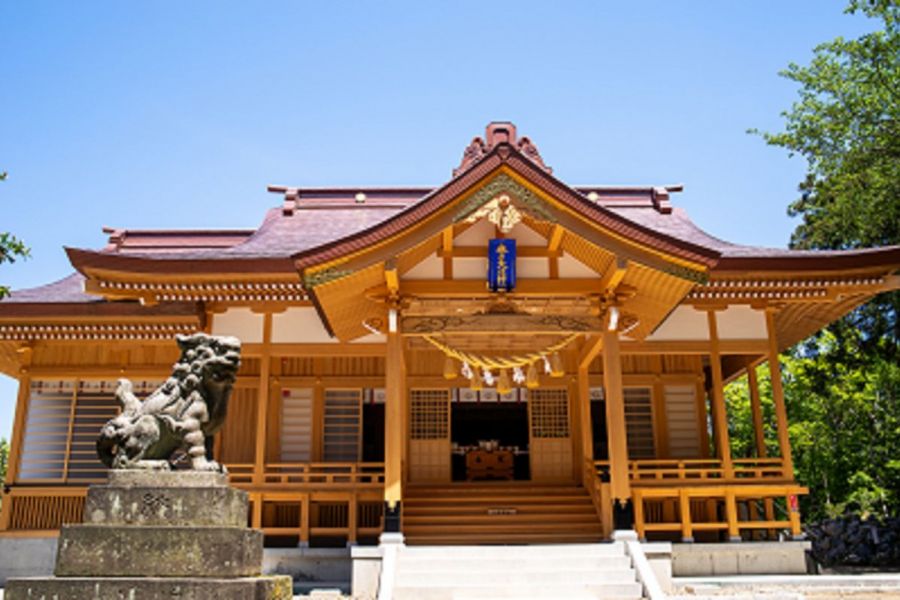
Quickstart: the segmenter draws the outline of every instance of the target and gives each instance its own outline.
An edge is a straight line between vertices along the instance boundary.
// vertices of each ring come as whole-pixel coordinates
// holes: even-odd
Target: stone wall
[[[722,575],[776,574],[803,574],[807,573],[806,552],[810,546],[810,542],[800,541],[788,541],[784,542],[749,542],[727,543],[672,543],[672,574],[676,577],[692,577]]]
[[[880,520],[874,517],[863,519],[856,515],[847,515],[839,518],[829,519],[807,526],[806,533],[812,543],[812,555],[817,562],[825,567],[840,566],[900,566],[900,518],[896,517]]]

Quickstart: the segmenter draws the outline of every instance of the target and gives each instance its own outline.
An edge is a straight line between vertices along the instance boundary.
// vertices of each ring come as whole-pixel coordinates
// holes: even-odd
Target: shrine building
[[[340,546],[376,543],[381,532],[402,532],[407,544],[508,544],[600,542],[617,530],[634,530],[640,539],[676,542],[724,542],[784,539],[802,533],[798,499],[808,491],[794,477],[778,355],[883,291],[900,289],[900,247],[845,251],[800,251],[743,246],[720,240],[701,230],[676,203],[681,186],[573,186],[556,179],[533,142],[509,123],[493,123],[467,146],[449,181],[437,187],[268,187],[279,200],[255,230],[107,230],[109,242],[101,249],[65,248],[74,272],[60,281],[13,293],[0,303],[0,371],[19,382],[7,483],[1,494],[0,538],[53,537],[64,523],[81,521],[86,488],[107,476],[94,450],[98,430],[119,409],[113,396],[118,377],[130,378],[139,394],[151,392],[167,378],[178,355],[174,334],[199,331],[236,336],[243,342],[243,359],[224,428],[215,438],[214,457],[227,467],[232,483],[251,495],[250,521],[272,546]],[[730,448],[724,385],[748,376],[756,444],[751,455],[736,456]],[[756,369],[768,363],[774,416],[765,419]]]

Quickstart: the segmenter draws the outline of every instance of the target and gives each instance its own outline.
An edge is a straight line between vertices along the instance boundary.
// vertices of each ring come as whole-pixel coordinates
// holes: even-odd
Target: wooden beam
[[[548,241],[547,250],[551,252],[557,251],[560,247],[563,238],[566,230],[559,224],[554,224],[550,237]]]
[[[386,262],[384,268],[384,275],[388,293],[391,297],[395,297],[399,293],[400,287],[399,275],[396,263],[393,259]]]
[[[748,365],[747,369],[748,383],[752,417],[756,443],[757,457],[764,458],[767,456],[763,418],[760,398],[756,367],[755,365]]]
[[[621,341],[621,347],[623,354],[692,354],[707,355],[710,350],[710,342],[700,340],[696,341]],[[720,355],[762,355],[768,351],[768,340],[761,339],[759,340],[719,340],[718,345]]]
[[[717,454],[722,463],[724,478],[733,478],[733,470],[727,421],[727,414],[724,396],[724,385],[720,355],[716,311],[707,311],[710,345],[709,357],[712,376],[711,397],[713,402],[714,430]]]
[[[599,317],[585,316],[506,314],[488,315],[458,316],[412,316],[402,318],[402,330],[406,336],[420,336],[440,333],[524,335],[589,332],[599,332],[604,327]]]
[[[554,224],[547,246],[547,251],[553,254],[548,259],[548,266],[549,278],[554,280],[559,278],[559,259],[563,253],[559,251],[561,243],[565,233],[565,229],[560,224]]]
[[[578,359],[578,369],[583,368],[588,369],[590,365],[599,353],[602,348],[603,337],[602,334],[594,334],[586,338],[580,352]]]
[[[272,334],[272,315],[268,313],[264,315],[263,328],[263,342],[262,353],[260,357],[260,369],[257,399],[255,454],[253,478],[254,483],[259,484],[264,483],[264,476],[266,457],[266,441],[267,419],[270,391],[270,378],[271,358],[269,352]]]
[[[775,309],[770,309],[765,312],[769,346],[768,359],[770,368],[771,386],[777,425],[777,431],[781,456],[783,460],[785,473],[788,477],[793,478],[794,474],[791,448],[788,430],[788,420],[786,410],[778,348],[779,347],[775,322]]]
[[[453,257],[452,253],[453,249],[454,233],[453,226],[444,229],[442,233],[442,244],[441,249],[443,253],[443,280],[453,280]]]
[[[444,258],[485,258],[489,255],[487,248],[483,246],[457,246],[448,250],[443,248],[438,249],[437,256]],[[550,250],[546,247],[542,246],[518,246],[516,250],[517,257],[524,258],[558,258],[563,254],[559,249]]]
[[[604,376],[604,388],[606,409],[610,467],[611,494],[614,502],[625,503],[631,499],[628,463],[628,454],[621,359],[618,334],[607,330],[602,333]]]
[[[514,291],[507,294],[508,297],[514,298],[518,296],[582,296],[601,292],[600,279],[586,278],[556,280],[519,278]],[[493,295],[487,291],[485,280],[479,279],[475,280],[455,280],[451,282],[440,280],[403,280],[403,296],[469,297],[488,297]],[[364,294],[370,297],[387,296],[387,286],[381,285],[366,290]]]
[[[387,346],[383,343],[336,343],[315,343],[311,344],[291,343],[270,343],[268,351],[271,356],[286,357],[353,356],[385,356]],[[254,343],[242,344],[242,355],[248,357],[261,357],[263,350],[263,344]]]
[[[609,292],[614,292],[625,276],[627,272],[627,267],[628,261],[617,256],[602,277],[599,287]]]

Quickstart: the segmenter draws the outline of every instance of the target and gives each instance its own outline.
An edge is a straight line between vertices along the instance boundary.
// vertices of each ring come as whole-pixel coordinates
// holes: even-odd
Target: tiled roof
[[[79,273],[74,273],[55,282],[32,288],[12,291],[9,296],[5,297],[1,302],[10,304],[15,303],[92,303],[103,302],[102,298],[85,293],[83,287],[85,278]]]
[[[553,177],[531,140],[517,137],[512,123],[491,123],[484,139],[478,137],[468,146],[452,180],[442,187],[370,187],[314,188],[270,186],[269,191],[283,195],[282,205],[268,210],[259,228],[243,230],[105,230],[111,235],[107,246],[100,251],[69,249],[69,257],[77,267],[106,266],[139,272],[189,273],[200,268],[218,272],[293,272],[300,263],[314,264],[385,239],[424,218],[504,163],[531,179],[538,187],[579,213],[613,231],[653,247],[711,265],[713,269],[845,268],[900,263],[900,247],[850,251],[800,251],[733,244],[706,233],[691,220],[684,210],[670,205],[670,194],[682,190],[681,186],[568,186]],[[2,303],[96,303],[98,299],[82,292],[82,275],[76,273],[62,280],[33,289],[16,291]]]

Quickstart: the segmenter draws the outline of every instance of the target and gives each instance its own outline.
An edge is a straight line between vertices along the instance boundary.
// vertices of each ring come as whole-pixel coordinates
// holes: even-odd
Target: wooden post
[[[596,474],[594,466],[593,432],[592,428],[589,369],[591,364],[601,349],[603,336],[595,335],[587,338],[578,359],[577,366],[577,388],[578,412],[580,416],[581,432],[581,448],[583,484],[588,490],[592,488]]]
[[[738,523],[737,505],[734,488],[727,488],[725,494],[725,507],[728,536],[730,542],[739,542],[741,539]]]
[[[604,331],[602,335],[605,397],[609,452],[611,493],[613,504],[614,529],[632,529],[633,519],[631,507],[631,493],[629,476],[627,440],[621,360],[618,333],[614,331]]]
[[[348,534],[347,545],[352,546],[356,545],[358,540],[358,498],[356,492],[351,492],[348,502]]]
[[[639,490],[634,490],[634,528],[640,541],[645,541],[646,539],[643,493]]]
[[[714,407],[713,414],[717,454],[722,465],[723,477],[727,479],[733,478],[734,474],[731,455],[727,419],[727,414],[724,397],[724,386],[718,335],[716,312],[711,310],[707,312],[710,343],[710,352],[709,356],[712,376],[711,396]]]
[[[756,365],[748,365],[747,370],[752,417],[754,425],[755,438],[756,442],[757,457],[764,458],[767,456],[764,427],[757,375]]]
[[[590,392],[589,371],[588,367],[579,365],[577,371],[577,411],[580,417],[581,433],[581,458],[584,488],[589,489],[593,484],[593,480],[596,476],[594,467],[593,444],[593,435],[590,408]]]
[[[385,502],[384,531],[391,533],[400,531],[401,504],[402,498],[402,449],[406,437],[403,425],[403,412],[405,393],[403,340],[399,330],[399,311],[391,307],[390,312],[386,348],[385,386],[386,396],[385,416],[384,497]]]
[[[769,346],[768,359],[770,368],[772,393],[777,424],[777,431],[780,451],[783,463],[783,472],[786,477],[793,479],[794,474],[791,449],[788,431],[788,421],[786,411],[780,365],[778,343],[773,310],[769,309],[766,313],[766,320]]]
[[[5,484],[16,483],[20,464],[26,418],[30,396],[31,380],[29,373],[32,351],[30,347],[20,349],[22,363],[20,370],[19,385],[14,422],[13,432],[8,459]],[[0,510],[0,531],[8,530],[10,521],[13,501],[11,496],[0,490],[2,497],[2,510]]]
[[[686,488],[681,488],[679,491],[679,508],[681,524],[682,542],[689,543],[694,541],[693,536],[693,529],[691,515],[690,497]]]
[[[258,386],[256,424],[255,454],[253,478],[254,484],[259,485],[263,484],[265,480],[266,446],[267,417],[270,392],[269,386],[271,362],[270,353],[271,349],[272,313],[265,313],[263,323],[263,341],[260,359],[260,369]]]

